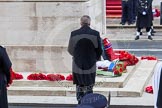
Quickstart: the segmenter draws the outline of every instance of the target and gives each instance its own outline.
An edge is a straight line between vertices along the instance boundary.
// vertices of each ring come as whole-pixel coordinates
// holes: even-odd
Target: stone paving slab
[[[144,88],[146,84],[150,79],[153,73],[153,70],[157,62],[158,61],[154,61],[142,60],[140,65],[135,71],[131,78],[130,78],[128,82],[122,90],[121,92],[120,94],[119,92],[119,96],[126,96],[130,93],[132,92],[136,94],[133,95],[138,94],[136,95],[141,96],[143,92]],[[124,92],[122,92],[122,91],[126,91]]]
[[[59,106],[64,105],[75,106],[77,103],[76,97],[72,97],[68,96],[70,97],[60,96],[8,96],[8,98],[9,104],[13,104],[16,105],[14,104],[20,105],[18,104],[34,105],[42,105],[53,106],[51,105],[55,106],[57,105]],[[110,103],[112,105],[125,105],[142,106],[153,106],[153,95],[151,94],[145,93],[141,96],[143,97],[112,97]]]

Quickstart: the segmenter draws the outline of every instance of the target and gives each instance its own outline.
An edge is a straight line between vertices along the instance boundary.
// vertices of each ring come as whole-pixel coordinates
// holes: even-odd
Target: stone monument
[[[71,31],[80,27],[80,23],[79,20],[82,15],[89,15],[92,19],[92,28],[96,29],[96,30],[100,31],[101,35],[104,35],[106,32],[106,23],[105,0],[33,0],[0,0],[0,30],[1,30],[0,35],[1,39],[0,41],[1,45],[5,45],[8,51],[10,57],[13,63],[13,70],[21,72],[28,71],[55,72],[70,71],[71,67],[71,59],[66,50]]]

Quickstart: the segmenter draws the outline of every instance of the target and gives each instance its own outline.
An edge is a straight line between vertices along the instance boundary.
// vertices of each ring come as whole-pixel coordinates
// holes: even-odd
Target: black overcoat
[[[88,25],[84,25],[86,26],[83,26],[79,29],[72,32],[71,31],[71,36],[69,41],[68,50],[68,51],[73,57],[72,74],[73,72],[73,83],[78,85],[82,85],[86,86],[87,85],[91,85],[95,83],[96,71],[96,61],[99,60],[100,57],[102,53],[101,43],[101,39],[98,31],[91,29]]]
[[[158,77],[160,77],[159,82],[159,88],[157,98],[157,104],[156,102],[157,108],[162,108],[162,68],[161,70],[161,75]]]
[[[6,49],[0,46],[0,108],[8,108],[7,93],[7,87],[6,89],[8,82],[9,84],[10,78],[10,71],[11,65],[12,65],[10,60],[7,54]]]
[[[137,0],[137,21],[136,25],[139,29],[139,27],[142,28],[151,27],[153,18],[152,9],[152,0]],[[141,14],[145,11],[146,13],[146,15]]]

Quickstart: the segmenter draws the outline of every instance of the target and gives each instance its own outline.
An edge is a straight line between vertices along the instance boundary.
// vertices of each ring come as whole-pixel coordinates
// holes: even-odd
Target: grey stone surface
[[[49,72],[55,73],[54,72],[60,73],[58,72],[69,72],[71,69],[71,62],[72,58],[70,56],[67,51],[67,47],[53,46],[6,46],[7,50],[8,53],[13,64],[13,68],[15,71],[22,72],[46,72],[44,73]]]
[[[136,29],[134,28],[123,28],[121,25],[119,28],[113,29],[107,29],[107,35],[103,36],[103,38],[107,38],[111,41],[121,41],[125,42],[130,41],[135,41],[136,31]],[[161,29],[155,29],[155,32],[156,30],[155,36],[151,36],[153,37],[153,41],[161,41],[162,39],[162,33]],[[141,30],[143,31],[143,34],[138,41],[142,41],[140,42],[144,41],[148,42],[151,40],[148,40],[147,34],[145,30],[146,29]]]
[[[119,96],[124,96],[124,95],[128,95],[130,91],[130,95],[132,95],[133,94],[135,96],[137,95],[137,96],[141,96],[143,92],[144,88],[147,82],[149,81],[153,73],[153,70],[156,65],[157,61],[149,61],[147,60],[145,61],[145,60],[142,60],[141,63],[138,68],[135,70],[134,74],[132,76],[129,80],[127,84],[124,88],[123,90],[121,90],[121,92],[119,92]],[[134,94],[133,93],[131,94],[131,92],[134,92],[135,94]],[[122,91],[125,91],[125,92],[122,92]]]
[[[9,103],[12,104],[20,103],[23,104],[23,103],[28,104],[39,104],[37,105],[42,104],[46,105],[50,104],[49,105],[53,104],[55,106],[56,104],[63,105],[68,104],[73,105],[77,104],[77,102],[76,97],[69,97],[61,96],[63,97],[59,96],[9,96]],[[142,106],[153,106],[153,95],[151,94],[145,93],[141,96],[143,97],[134,97],[136,98],[129,97],[131,98],[125,97],[112,97],[111,100],[111,105],[117,105],[115,106],[121,105],[125,105]]]
[[[9,104],[20,105],[31,105],[48,106],[57,106],[61,107],[62,105],[64,106],[68,106],[73,108],[75,105],[76,103],[77,105],[76,97],[70,97],[72,96],[67,97],[63,96],[8,96],[9,100]],[[141,97],[111,97],[111,101],[110,103],[113,108],[143,108],[153,108],[153,94],[151,94],[144,92]],[[152,80],[151,80],[147,82],[146,86],[151,85],[152,85]],[[115,107],[113,107],[113,106],[117,106]],[[112,95],[112,92],[111,93]]]
[[[81,16],[86,14],[90,16],[92,19],[92,28],[96,29],[96,30],[100,31],[101,35],[105,34],[106,32],[106,17],[105,9],[103,8],[105,5],[104,1],[96,0],[71,0],[73,1],[65,0],[64,1],[58,0],[50,0],[53,2],[47,1],[40,0],[42,1],[40,2],[35,1],[31,2],[20,1],[18,2],[9,2],[6,0],[2,1],[4,2],[0,2],[0,30],[0,36],[1,38],[0,43],[4,45],[58,45],[65,45],[67,46],[70,35],[70,32],[76,29],[80,28],[80,22],[79,20]]]
[[[160,7],[160,5],[161,1],[159,0],[153,0],[153,6]]]

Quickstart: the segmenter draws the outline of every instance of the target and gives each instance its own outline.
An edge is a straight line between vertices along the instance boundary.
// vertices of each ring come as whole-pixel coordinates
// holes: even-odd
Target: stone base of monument
[[[153,70],[157,62],[158,61],[152,61],[142,60],[136,65],[127,67],[128,72],[127,73],[123,73],[123,75],[119,77],[115,77],[111,78],[104,76],[97,76],[96,80],[96,84],[94,88],[94,92],[102,94],[106,96],[108,96],[108,93],[110,90],[112,98],[113,97],[141,97],[144,91],[144,88],[150,79],[153,73]],[[15,80],[11,87],[8,88],[8,95],[11,96],[56,96],[71,97],[75,97],[75,85],[70,81],[44,81],[46,80],[40,81],[30,81],[26,79],[22,79],[24,80]],[[27,72],[22,72],[23,75],[26,76],[31,73]],[[67,73],[60,73],[65,75],[63,76],[67,76],[69,74]]]
[[[108,93],[110,90],[112,96],[111,101],[111,108],[153,108],[153,95],[144,92],[144,89],[148,83],[151,84],[150,80],[152,76],[154,67],[158,61],[148,61],[142,60],[136,65],[127,67],[128,72],[123,74],[121,77],[117,77],[109,78],[102,76],[97,76],[96,83],[96,85],[93,91],[98,93],[103,94],[107,97],[108,97]],[[76,108],[74,107],[78,104],[77,103],[75,95],[75,87],[72,83],[71,81],[58,81],[60,82],[54,81],[56,82],[50,81],[30,81],[26,79],[22,79],[24,80],[15,80],[12,86],[8,88],[9,105],[12,107],[13,105],[17,108],[23,108],[23,106],[28,106],[34,108],[40,107],[41,108],[46,108],[44,107],[53,108]],[[31,73],[26,72],[22,72],[23,75],[26,76]],[[66,76],[69,73],[61,73]]]

